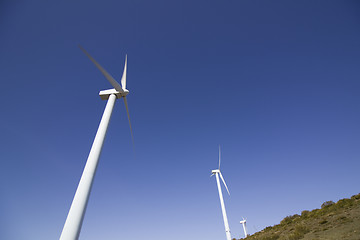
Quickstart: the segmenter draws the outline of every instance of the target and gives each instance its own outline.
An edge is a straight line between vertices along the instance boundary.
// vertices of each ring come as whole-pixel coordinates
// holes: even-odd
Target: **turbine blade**
[[[218,169],[220,170],[221,157],[221,153],[220,144],[219,147],[219,168]]]
[[[131,134],[133,144],[134,146],[134,140],[132,128],[130,118],[128,107],[128,105],[127,100],[125,95],[124,97],[123,97],[126,109],[129,122],[129,123]]]
[[[124,92],[120,85],[105,69],[98,63],[96,61],[86,50],[79,45],[79,47],[95,65],[102,73],[105,77],[110,83],[117,91],[122,93]]]
[[[210,177],[214,176],[216,174],[211,174]]]
[[[127,89],[126,88],[126,81],[127,65],[127,54],[126,56],[124,68],[123,74],[121,80],[121,85],[123,90]]]
[[[224,186],[225,186],[228,193],[230,195],[228,188],[222,175],[220,171],[219,173],[220,177],[224,184]]]

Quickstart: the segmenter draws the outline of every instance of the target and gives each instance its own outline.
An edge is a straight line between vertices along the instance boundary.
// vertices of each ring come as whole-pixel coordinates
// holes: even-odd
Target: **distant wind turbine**
[[[219,175],[221,179],[229,195],[230,195],[228,188],[222,175],[220,169],[221,158],[221,154],[220,145],[219,146],[219,168],[214,170],[212,170],[212,174],[211,176],[215,175],[216,177],[218,190],[221,206],[223,218],[225,229],[226,236],[227,240],[231,240],[231,235],[227,217],[224,203],[223,196],[220,183],[219,177]]]
[[[99,94],[102,100],[108,100],[101,120],[92,146],[83,172],[66,220],[59,240],[77,240],[79,236],[90,193],[97,167],[103,144],[113,109],[116,98],[123,98],[125,105],[129,122],[133,144],[133,136],[128,107],[126,96],[129,92],[126,88],[127,57],[125,59],[125,64],[123,74],[121,80],[121,85],[103,68],[95,61],[86,50],[79,46],[80,48],[102,73],[114,88],[102,91]]]
[[[246,219],[242,218],[244,219],[241,221],[240,220],[240,224],[242,224],[245,236],[245,238],[248,236],[247,231],[246,223]]]

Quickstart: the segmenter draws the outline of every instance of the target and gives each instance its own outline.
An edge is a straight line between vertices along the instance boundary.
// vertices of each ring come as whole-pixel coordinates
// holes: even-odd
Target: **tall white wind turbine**
[[[133,141],[133,135],[131,125],[127,101],[126,97],[129,92],[126,88],[127,57],[126,56],[124,69],[121,81],[121,85],[103,68],[80,46],[80,48],[102,73],[114,88],[102,91],[99,94],[102,100],[108,100],[101,120],[94,140],[81,178],[73,200],[65,223],[59,240],[77,240],[79,236],[90,193],[102,148],[111,116],[116,98],[123,98],[125,105],[129,122],[132,139]]]
[[[221,179],[229,195],[230,195],[228,188],[222,175],[220,169],[221,158],[221,154],[220,145],[219,146],[219,168],[214,170],[212,170],[212,174],[211,176],[215,175],[217,183],[218,190],[221,206],[223,218],[225,229],[226,236],[227,240],[231,240],[231,235],[229,226],[226,212],[224,203],[223,196],[220,183],[219,177],[219,175]]]
[[[245,236],[245,238],[248,236],[247,231],[246,223],[246,219],[242,218],[244,219],[241,221],[240,220],[240,224],[242,224]]]

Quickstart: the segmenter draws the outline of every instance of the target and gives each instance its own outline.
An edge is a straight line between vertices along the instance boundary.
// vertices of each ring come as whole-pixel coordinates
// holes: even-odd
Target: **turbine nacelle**
[[[220,170],[218,169],[213,170],[212,171],[211,170],[212,174],[220,173]]]
[[[109,89],[100,91],[99,94],[99,95],[102,100],[108,100],[108,99],[111,94],[115,94],[117,98],[118,99],[124,97],[126,97],[129,93],[130,92],[126,89],[122,91],[124,92],[120,92],[113,88],[114,89]]]

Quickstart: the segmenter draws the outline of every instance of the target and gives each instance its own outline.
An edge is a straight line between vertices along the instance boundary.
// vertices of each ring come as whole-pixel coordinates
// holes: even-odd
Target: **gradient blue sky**
[[[136,146],[135,156],[131,146],[131,138],[123,102],[116,103],[82,229],[80,239],[148,239],[165,240],[204,239],[211,240],[226,239],[215,180],[209,177],[211,170],[217,167],[218,144],[222,145],[222,171],[231,193],[225,199],[232,236],[238,238],[243,236],[240,219],[247,216],[249,233],[277,223],[285,216],[320,207],[325,200],[333,201],[359,193],[360,123],[360,1],[257,1],[253,0],[207,1],[130,0],[122,1],[4,1],[0,2],[0,77],[1,81],[0,156],[0,238],[14,240],[41,239],[58,239],[63,226],[106,102],[99,98],[98,91],[112,87],[76,45],[81,45],[117,79],[121,78],[125,55],[128,54],[128,99]]]

